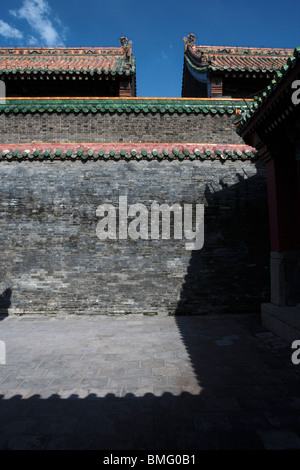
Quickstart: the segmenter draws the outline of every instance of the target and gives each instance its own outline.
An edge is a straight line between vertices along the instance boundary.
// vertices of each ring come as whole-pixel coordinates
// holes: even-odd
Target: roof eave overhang
[[[240,130],[238,127],[238,132],[244,139],[257,129],[262,126],[266,118],[271,113],[275,120],[277,114],[282,113],[280,106],[285,99],[286,105],[286,113],[292,112],[295,108],[295,106],[292,102],[292,97],[293,91],[291,85],[300,75],[300,60],[298,59],[294,67],[289,68],[286,76],[282,76],[280,81],[273,83],[270,87],[269,94],[261,99],[261,101],[253,105],[254,110],[250,116],[246,118],[245,122],[241,123]]]

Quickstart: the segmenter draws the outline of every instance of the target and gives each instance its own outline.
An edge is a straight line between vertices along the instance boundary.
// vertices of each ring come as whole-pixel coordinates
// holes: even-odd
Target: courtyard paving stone
[[[169,317],[159,316],[71,316],[67,317],[9,316],[0,320],[0,340],[6,344],[6,363],[0,365],[0,450],[16,449],[180,450],[253,449],[300,449],[300,367],[291,362],[292,346],[262,327],[259,314],[241,315]]]

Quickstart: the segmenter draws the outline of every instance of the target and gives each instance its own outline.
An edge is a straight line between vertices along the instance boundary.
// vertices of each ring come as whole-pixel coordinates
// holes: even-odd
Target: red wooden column
[[[297,271],[299,271],[300,229],[299,178],[297,171],[297,164],[292,152],[285,155],[276,156],[268,161],[266,165],[267,170],[268,186],[269,215],[271,246],[271,302],[280,306],[294,305],[300,300],[299,293],[297,293]]]

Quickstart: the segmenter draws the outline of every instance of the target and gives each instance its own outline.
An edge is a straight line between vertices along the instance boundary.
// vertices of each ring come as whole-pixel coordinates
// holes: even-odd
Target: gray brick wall
[[[152,114],[118,113],[56,114],[45,113],[23,114],[4,114],[0,114],[0,142],[11,143],[45,142],[49,143],[56,142],[128,142],[145,143],[149,142],[162,143],[166,142],[171,143],[177,142],[233,144],[243,143],[242,139],[238,136],[232,123],[232,116],[225,114],[206,115],[202,114],[164,114],[156,113]]]
[[[156,314],[196,314],[252,311],[260,309],[260,302],[268,298],[269,278],[269,260],[267,203],[265,171],[249,161],[182,161],[106,161],[74,161],[21,161],[1,162],[0,169],[1,265],[0,270],[0,309],[14,313],[74,313],[97,314],[135,313]],[[118,203],[118,196],[128,196],[128,205],[139,201],[150,207],[151,202],[166,203],[205,203],[205,243],[201,251],[186,251],[185,240],[99,240],[96,235],[96,227],[99,219],[96,215],[96,208],[105,202]],[[23,139],[31,123],[32,135],[41,136],[35,125],[43,126],[43,116],[8,116],[5,125],[19,126],[18,141]],[[49,115],[44,124],[44,136],[57,126],[67,136],[69,123]],[[123,126],[128,122],[128,132],[142,132],[133,126],[131,119],[137,123],[155,122],[152,118],[124,117]],[[87,117],[89,135],[97,135],[96,130],[91,130],[92,121],[97,121],[96,128],[101,120],[112,120],[114,116],[104,115],[97,120],[95,116]],[[101,138],[113,140],[109,130],[104,125]],[[76,141],[84,131],[84,124],[78,120]],[[191,127],[185,122],[182,132],[195,126],[191,119]],[[199,135],[203,123],[200,118],[198,125]],[[13,136],[17,129],[7,129]],[[195,132],[195,141],[201,139]],[[205,119],[209,128],[210,117]],[[214,116],[210,122],[218,122]]]

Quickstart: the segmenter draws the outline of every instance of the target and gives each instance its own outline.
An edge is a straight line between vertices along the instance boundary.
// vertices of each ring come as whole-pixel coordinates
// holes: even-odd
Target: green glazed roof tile
[[[189,114],[193,113],[216,114],[232,114],[238,109],[244,110],[248,109],[253,100],[225,99],[197,99],[193,98],[189,99],[179,98],[178,99],[158,98],[148,99],[150,98],[31,98],[27,99],[17,98],[6,98],[5,103],[0,104],[0,113],[40,113],[49,112],[80,113],[99,112],[103,113],[107,112],[114,113],[122,112],[139,114],[140,113],[156,113],[163,114],[168,113],[172,114],[176,113],[180,114],[184,113]]]

